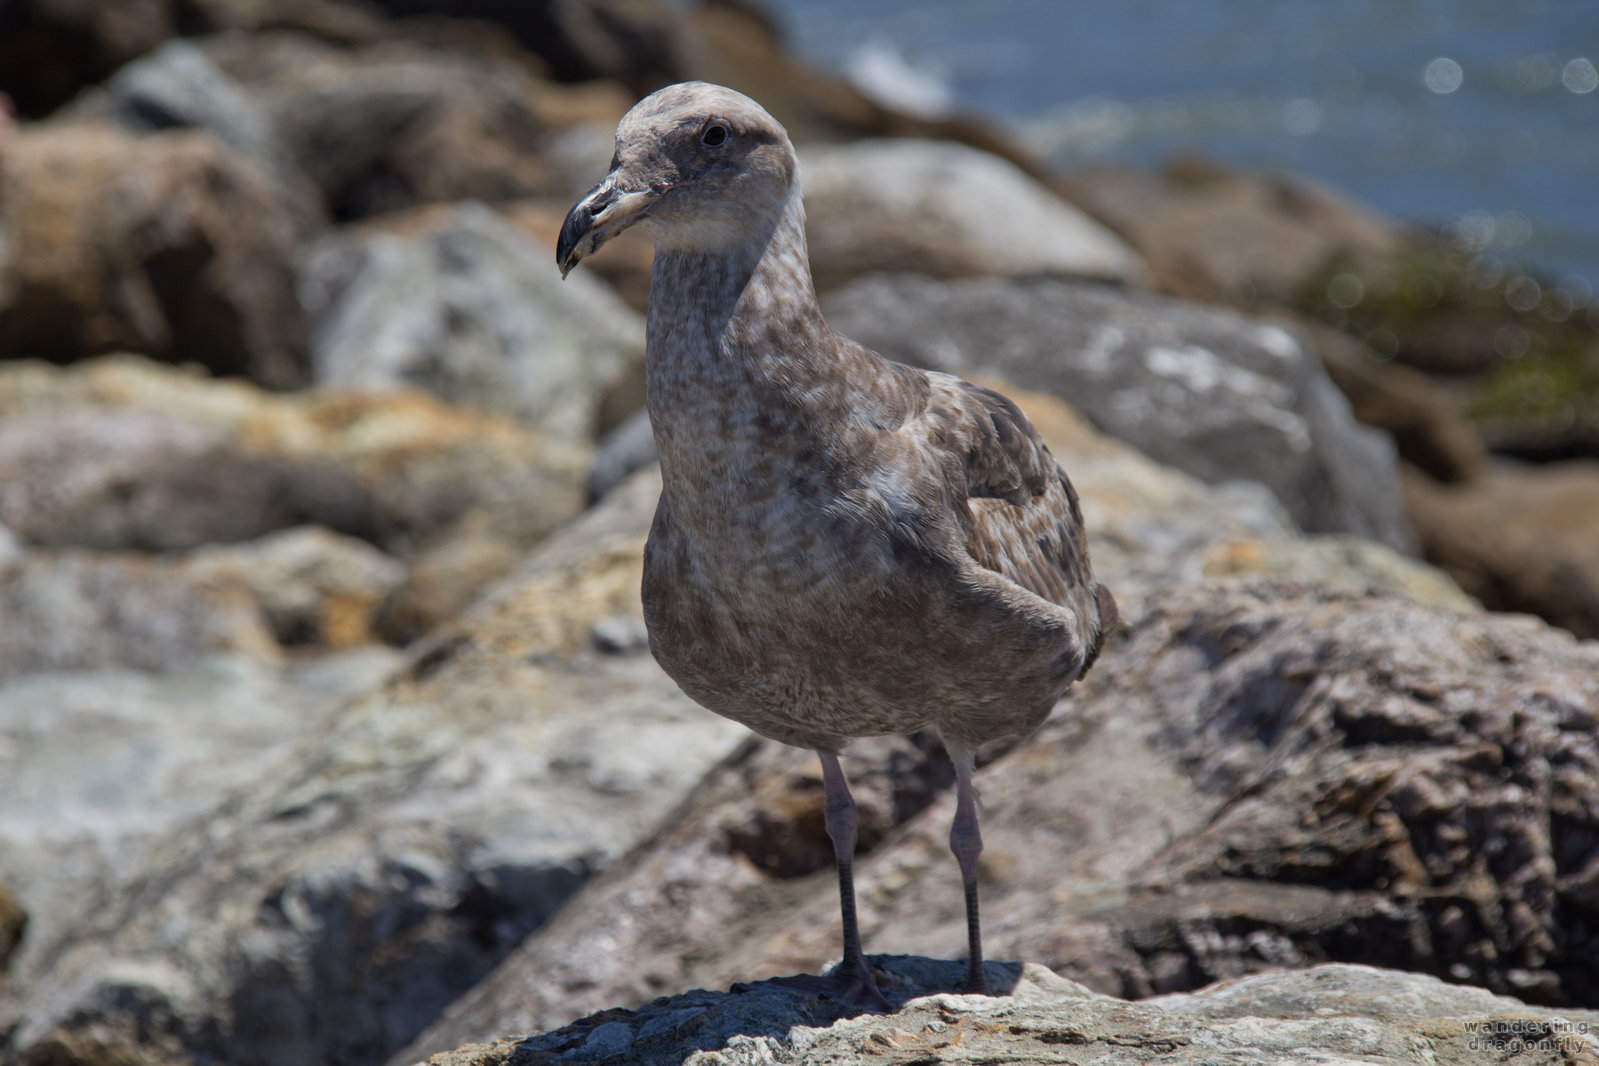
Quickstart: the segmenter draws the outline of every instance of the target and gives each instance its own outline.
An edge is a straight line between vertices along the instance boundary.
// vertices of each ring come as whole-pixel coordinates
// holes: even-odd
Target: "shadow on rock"
[[[761,1038],[789,1044],[794,1027],[826,1028],[843,1019],[872,1013],[841,1002],[752,982],[729,992],[697,990],[659,999],[636,1011],[613,1009],[594,1014],[559,1029],[516,1042],[512,1061],[527,1066],[553,1061],[582,1064],[680,1062],[697,1051],[715,1052]],[[885,998],[896,1013],[912,1000],[942,993],[958,993],[965,976],[965,963],[905,955],[868,957]],[[985,969],[995,996],[1010,996],[1022,982],[1023,964],[988,962]],[[442,1066],[467,1059],[470,1049],[429,1060]]]

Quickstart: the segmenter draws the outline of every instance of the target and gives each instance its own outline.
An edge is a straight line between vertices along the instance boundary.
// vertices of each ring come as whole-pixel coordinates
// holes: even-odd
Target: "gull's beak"
[[[667,189],[652,187],[632,191],[620,189],[617,172],[613,172],[587,193],[568,213],[561,229],[555,259],[563,279],[584,258],[594,253],[605,243],[635,223],[646,217],[648,210]]]

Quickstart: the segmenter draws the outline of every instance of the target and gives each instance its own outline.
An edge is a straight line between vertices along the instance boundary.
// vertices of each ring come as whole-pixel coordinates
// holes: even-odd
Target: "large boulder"
[[[823,300],[828,319],[841,332],[895,360],[959,374],[990,373],[1067,399],[1104,430],[1157,459],[1212,483],[1248,478],[1268,486],[1305,531],[1353,533],[1409,551],[1414,542],[1403,512],[1393,445],[1387,438],[1354,422],[1346,403],[1305,343],[1280,326],[1257,323],[1232,312],[1068,281],[983,279],[943,282],[907,277],[864,278]]]
[[[1592,967],[1597,862],[1590,844],[1599,828],[1599,648],[1527,618],[1455,613],[1390,597],[1254,576],[1146,589],[1130,627],[1037,734],[982,766],[984,930],[990,959],[1028,958],[1103,993],[1135,998],[1190,989],[1264,970],[1349,960],[1429,973],[1545,1004],[1599,1003]],[[578,897],[395,1063],[467,1041],[557,1027],[588,1011],[645,1004],[664,989],[711,987],[818,968],[838,955],[838,897],[819,814],[823,797],[813,755],[762,743],[723,763],[650,841]],[[955,797],[946,789],[897,826],[893,792],[867,787],[861,821],[874,827],[855,866],[863,937],[876,950],[959,958],[967,936],[958,873],[946,846]],[[906,761],[892,776],[937,782],[936,758]],[[846,772],[869,783],[882,774],[870,749],[860,768],[846,758]]]
[[[313,244],[304,256],[300,289],[312,320],[312,359],[319,384],[360,389],[424,388],[450,403],[509,415],[559,441],[590,444],[596,435],[604,396],[643,362],[643,319],[598,281],[579,271],[562,283],[548,249],[527,238],[496,211],[470,202],[337,232]]]
[[[305,325],[294,288],[295,219],[278,185],[204,132],[172,131],[139,138],[94,122],[19,128],[0,145],[0,350],[12,357],[36,357],[65,362],[118,350],[135,351],[161,360],[199,364],[219,374],[246,376],[268,387],[285,388],[306,383]]]
[[[497,1066],[501,1064],[603,1066],[821,1066],[844,1062],[989,1062],[1015,1064],[1085,1061],[1170,1066],[1276,1063],[1286,1066],[1320,1066],[1337,1061],[1406,1066],[1418,1062],[1464,1065],[1506,1056],[1531,1064],[1585,1062],[1599,1050],[1599,1014],[1587,1010],[1549,1013],[1511,998],[1445,984],[1432,977],[1353,966],[1328,965],[1300,972],[1262,974],[1190,994],[1169,995],[1133,1003],[1101,995],[1035,964],[989,964],[989,982],[1002,995],[992,998],[951,994],[964,968],[920,957],[874,958],[894,1012],[885,1017],[759,985],[731,993],[700,990],[662,998],[638,1010],[610,1010],[549,1032],[467,1046],[432,1057],[428,1066]]]
[[[1141,281],[1145,273],[1139,256],[1118,237],[1065,202],[1013,164],[997,156],[958,143],[913,139],[882,139],[841,146],[810,146],[801,152],[808,243],[817,291],[830,291],[866,272],[917,273],[935,277],[1062,275],[1123,282]]]

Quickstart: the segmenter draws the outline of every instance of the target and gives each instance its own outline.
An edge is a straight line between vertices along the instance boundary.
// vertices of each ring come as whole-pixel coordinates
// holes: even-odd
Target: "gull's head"
[[[556,258],[563,277],[585,257],[628,227],[639,224],[662,250],[716,252],[770,231],[773,219],[783,211],[796,187],[797,163],[786,131],[755,101],[729,89],[700,81],[671,85],[641,100],[621,119],[609,173],[569,211],[560,235]]]

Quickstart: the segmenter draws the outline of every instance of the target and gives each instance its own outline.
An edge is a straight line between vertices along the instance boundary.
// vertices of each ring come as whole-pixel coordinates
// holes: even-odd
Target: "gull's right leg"
[[[827,752],[818,752],[822,765],[825,794],[825,825],[834,847],[838,873],[843,934],[843,959],[826,977],[804,975],[770,979],[761,983],[818,994],[873,1011],[888,1013],[889,1006],[879,990],[863,952],[859,933],[853,879],[853,856],[857,838],[856,808],[837,756]]]

